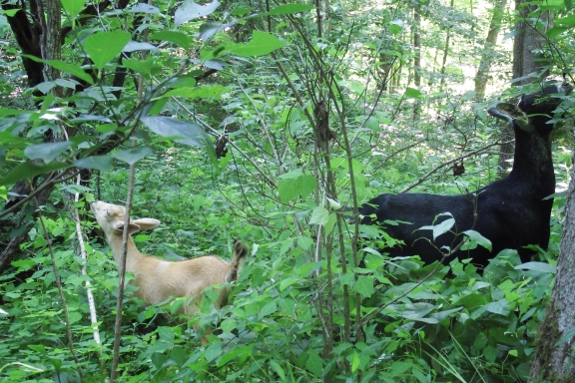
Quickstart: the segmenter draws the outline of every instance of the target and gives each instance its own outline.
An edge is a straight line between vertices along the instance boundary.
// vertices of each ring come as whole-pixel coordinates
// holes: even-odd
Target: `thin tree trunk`
[[[492,57],[493,48],[496,44],[497,38],[500,32],[503,15],[507,2],[507,0],[496,0],[495,3],[488,33],[484,45],[483,51],[475,79],[475,86],[476,98],[479,102],[483,101],[485,94],[486,86],[489,76],[490,69],[493,56]]]

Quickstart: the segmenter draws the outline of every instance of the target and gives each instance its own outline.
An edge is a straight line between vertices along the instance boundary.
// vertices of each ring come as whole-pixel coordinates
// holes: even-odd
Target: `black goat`
[[[507,178],[498,180],[475,192],[464,195],[448,196],[409,193],[383,194],[363,205],[358,212],[363,216],[361,224],[377,224],[391,237],[404,241],[405,245],[380,249],[393,257],[400,256],[419,255],[426,264],[442,259],[444,254],[437,249],[446,246],[453,249],[463,240],[463,231],[473,229],[492,242],[492,252],[481,246],[471,250],[460,250],[451,255],[447,261],[457,257],[461,259],[472,258],[472,263],[484,266],[502,250],[508,248],[517,250],[523,263],[530,260],[532,252],[522,247],[533,243],[544,249],[548,246],[550,234],[550,217],[553,201],[549,196],[555,192],[555,181],[550,142],[553,125],[548,123],[562,100],[551,95],[559,93],[565,94],[573,90],[571,85],[564,83],[547,86],[537,93],[522,96],[517,105],[502,103],[488,110],[489,115],[512,122],[515,135],[515,148],[513,168]],[[433,242],[431,230],[416,230],[424,226],[444,221],[447,217],[437,215],[450,212],[456,222],[451,230],[439,236]]]

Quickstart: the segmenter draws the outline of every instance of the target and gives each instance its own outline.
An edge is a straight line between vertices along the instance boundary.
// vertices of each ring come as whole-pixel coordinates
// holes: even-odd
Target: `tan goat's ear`
[[[131,234],[137,232],[141,230],[141,227],[137,224],[133,222],[131,222],[128,227],[128,233]],[[123,232],[124,226],[124,221],[119,221],[114,225],[114,229],[118,231]]]
[[[150,230],[156,227],[160,224],[160,221],[156,219],[150,218],[142,218],[140,219],[134,220],[133,223],[137,225],[143,230]]]

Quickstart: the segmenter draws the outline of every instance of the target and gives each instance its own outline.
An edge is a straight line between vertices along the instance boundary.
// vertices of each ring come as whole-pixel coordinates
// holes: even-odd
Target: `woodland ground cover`
[[[78,33],[70,35],[62,46],[61,59],[41,56],[62,74],[24,89],[18,46],[4,23],[9,40],[2,62],[4,80],[0,127],[0,196],[13,200],[12,187],[25,180],[35,190],[54,186],[39,209],[31,204],[20,211],[0,210],[2,246],[24,233],[25,238],[0,275],[0,380],[18,382],[100,382],[108,378],[114,357],[119,364],[117,382],[180,381],[512,382],[527,381],[538,334],[554,279],[566,198],[560,193],[555,197],[549,249],[539,251],[540,261],[521,268],[515,251],[501,252],[482,274],[470,263],[457,260],[448,265],[423,265],[417,258],[391,259],[377,252],[379,238],[361,248],[354,242],[361,235],[373,236],[375,227],[357,227],[347,210],[383,192],[412,191],[455,195],[480,188],[504,174],[499,144],[505,140],[500,123],[488,117],[485,111],[496,99],[514,99],[539,85],[512,86],[510,47],[502,44],[486,49],[482,43],[497,7],[476,7],[469,2],[357,3],[326,4],[325,17],[318,17],[317,7],[305,4],[179,4],[132,5],[104,11],[87,24],[78,24],[76,18],[82,7],[64,1],[63,27],[75,20]],[[122,204],[128,197],[133,172],[132,215],[162,220],[159,228],[134,235],[140,251],[173,260],[211,253],[230,259],[235,238],[247,243],[253,249],[237,282],[233,284],[232,304],[216,312],[211,305],[213,292],[206,293],[201,316],[167,323],[162,316],[175,317],[178,301],[146,308],[131,298],[124,299],[119,357],[112,352],[119,273],[87,205],[96,199]],[[552,58],[541,71],[526,78],[571,71],[571,6],[556,4],[561,29],[546,36]],[[572,144],[568,116],[552,145],[559,193],[568,189]],[[480,96],[472,71],[487,56],[492,58],[487,97]],[[188,321],[217,324],[219,329],[204,347]],[[100,343],[93,336],[86,281],[94,295]],[[504,4],[503,30],[513,34],[517,17]],[[128,80],[119,85],[111,79],[126,69]],[[78,252],[79,237],[84,238],[87,261]],[[85,55],[91,58],[93,67],[81,66]],[[81,218],[80,236],[75,225],[76,210]],[[147,45],[126,47],[130,39]]]

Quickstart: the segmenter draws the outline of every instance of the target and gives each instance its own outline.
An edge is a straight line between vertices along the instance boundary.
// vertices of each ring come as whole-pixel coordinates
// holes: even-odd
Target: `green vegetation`
[[[506,41],[489,52],[483,49],[492,7],[474,9],[475,2],[431,2],[330,3],[320,19],[314,5],[212,2],[209,6],[164,2],[149,9],[142,4],[106,11],[80,25],[78,15],[85,5],[62,0],[64,27],[74,24],[62,47],[61,56],[46,61],[61,74],[26,89],[19,47],[5,21],[11,10],[0,20],[8,39],[0,58],[0,199],[11,202],[0,209],[0,249],[25,232],[25,238],[0,275],[0,382],[103,382],[110,374],[113,356],[115,312],[119,277],[115,262],[88,206],[94,199],[122,205],[128,197],[130,166],[135,164],[132,215],[162,220],[159,228],[133,236],[140,251],[172,260],[214,253],[230,260],[235,238],[248,244],[252,252],[233,288],[231,304],[219,311],[213,310],[214,291],[206,292],[201,317],[175,318],[180,300],[149,308],[127,295],[123,305],[118,382],[527,382],[539,324],[544,317],[554,277],[565,199],[556,195],[549,249],[540,251],[540,261],[521,266],[516,251],[502,251],[482,274],[470,263],[457,260],[448,265],[423,265],[417,258],[391,259],[376,250],[384,239],[378,238],[358,246],[357,237],[373,238],[377,228],[357,226],[350,209],[383,192],[412,191],[445,194],[470,192],[498,178],[501,123],[488,117],[485,109],[497,99],[513,99],[536,86],[511,87],[511,53]],[[550,3],[561,21],[546,37],[546,70],[557,75],[571,70],[574,21],[570,5]],[[554,143],[554,160],[559,191],[566,190],[571,163],[570,134],[559,128]],[[474,93],[473,77],[482,55],[492,55],[492,68],[486,101]],[[208,345],[202,345],[192,326],[196,322],[218,324]],[[94,295],[100,343],[95,342],[86,286]],[[87,259],[82,260],[75,220],[78,211]],[[15,209],[12,201],[30,193],[40,201],[38,209],[33,198]],[[502,27],[512,32],[515,13],[507,9]],[[421,49],[413,49],[412,33],[420,33]],[[21,195],[9,194],[16,185],[26,185]],[[120,86],[114,82],[124,70],[128,76]],[[456,165],[464,165],[464,173],[454,176]],[[417,26],[413,12],[422,16]],[[421,68],[413,63],[420,54]]]

